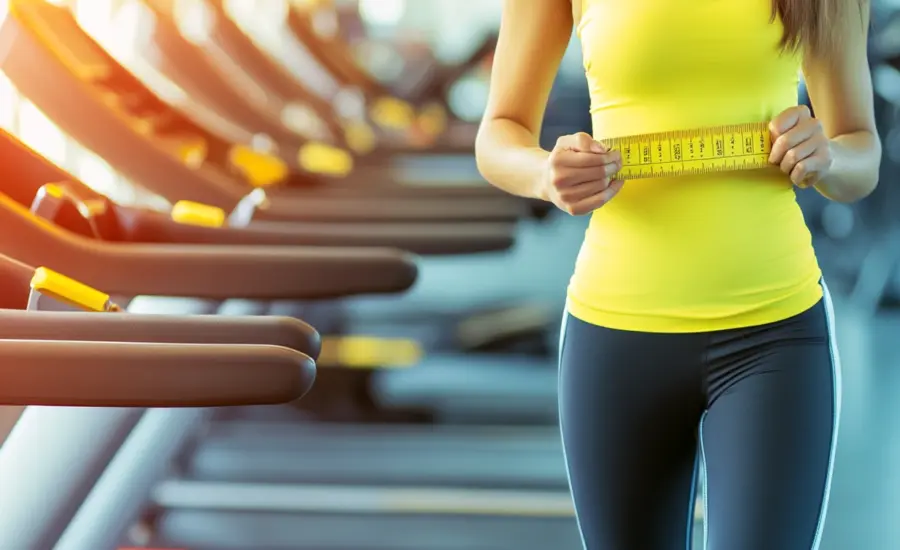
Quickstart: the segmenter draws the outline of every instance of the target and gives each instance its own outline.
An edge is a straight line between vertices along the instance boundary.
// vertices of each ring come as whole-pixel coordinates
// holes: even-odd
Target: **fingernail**
[[[598,142],[594,141],[591,145],[591,151],[595,153],[601,153],[605,152],[605,148]]]

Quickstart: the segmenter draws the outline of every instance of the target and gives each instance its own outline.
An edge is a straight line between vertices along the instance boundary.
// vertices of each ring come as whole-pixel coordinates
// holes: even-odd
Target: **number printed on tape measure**
[[[771,138],[766,123],[750,123],[693,130],[677,131],[614,138],[602,141],[610,148],[620,150],[623,164],[617,176],[622,179],[634,179],[706,174],[728,171],[758,169],[768,167],[768,159],[771,149]]]

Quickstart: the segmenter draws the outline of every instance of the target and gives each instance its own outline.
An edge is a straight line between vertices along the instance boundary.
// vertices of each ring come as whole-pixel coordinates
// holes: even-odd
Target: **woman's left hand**
[[[831,169],[833,162],[830,140],[825,134],[821,123],[811,115],[809,108],[803,104],[787,109],[772,120],[769,125],[773,147],[768,162],[780,167],[781,171],[789,175],[792,182],[800,188],[807,188],[816,185]]]

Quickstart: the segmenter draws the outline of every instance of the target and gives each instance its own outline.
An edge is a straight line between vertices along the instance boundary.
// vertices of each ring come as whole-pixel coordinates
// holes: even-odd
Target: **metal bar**
[[[211,413],[209,409],[151,409],[144,417],[116,455],[60,539],[54,550],[83,550],[88,549],[103,550],[115,548],[146,506],[154,486],[167,474],[173,459],[186,444],[188,439]]]
[[[113,409],[46,407],[27,407],[0,450],[0,549],[41,549],[53,547],[104,470],[143,414],[143,409]]]
[[[571,499],[567,491],[541,491],[423,488],[388,488],[311,485],[297,486],[270,484],[202,482],[198,481],[170,480],[158,486],[154,492],[153,498],[156,505],[167,508],[290,513],[307,512],[353,514],[384,514],[502,516],[547,518],[558,517],[574,517]]]

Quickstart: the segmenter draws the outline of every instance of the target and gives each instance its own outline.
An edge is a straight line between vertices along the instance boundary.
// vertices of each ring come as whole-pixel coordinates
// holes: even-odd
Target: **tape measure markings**
[[[611,149],[621,151],[623,164],[617,176],[622,179],[634,179],[706,174],[728,171],[757,169],[769,167],[768,159],[771,148],[771,138],[766,123],[749,123],[690,130],[674,131],[613,138],[601,141]]]

